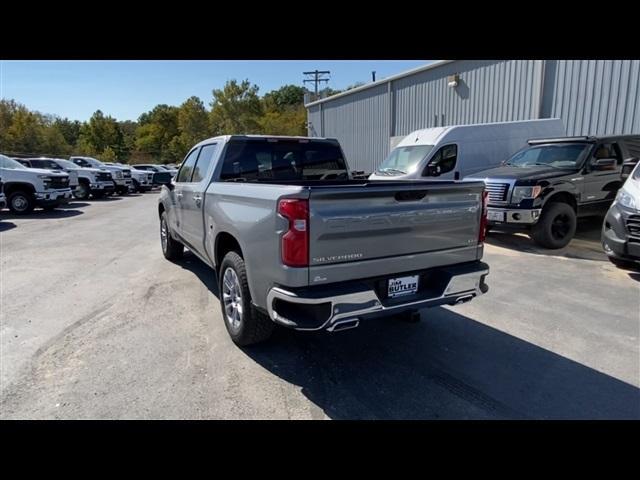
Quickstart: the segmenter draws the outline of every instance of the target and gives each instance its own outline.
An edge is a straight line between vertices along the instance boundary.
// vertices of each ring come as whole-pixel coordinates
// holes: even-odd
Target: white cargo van
[[[398,143],[388,156],[369,178],[375,180],[392,180],[417,179],[427,177],[437,177],[443,180],[458,180],[475,173],[496,166],[527,145],[527,140],[539,138],[566,136],[565,128],[561,119],[542,119],[535,120],[437,127],[414,131]]]

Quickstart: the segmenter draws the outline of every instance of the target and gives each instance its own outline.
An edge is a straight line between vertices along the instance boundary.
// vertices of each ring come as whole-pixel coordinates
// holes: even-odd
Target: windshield
[[[433,149],[433,145],[414,145],[416,146],[396,147],[382,163],[375,172],[388,175],[397,175],[409,173],[413,173],[416,169],[420,161],[424,159],[429,153]]]
[[[640,161],[634,168],[633,172],[632,173],[632,178],[635,180],[640,180]]]
[[[79,167],[78,166],[67,160],[60,159],[56,160],[56,163],[60,165],[61,167],[71,169],[76,169]]]
[[[556,168],[563,168],[572,169],[579,168],[589,150],[591,145],[584,143],[559,143],[554,144],[535,146],[527,148],[517,153],[506,162],[506,165],[519,167],[548,166]]]
[[[25,166],[18,162],[3,155],[0,155],[0,168],[11,169],[27,169]]]
[[[161,171],[169,171],[169,169],[164,166],[160,165],[156,165],[155,168]]]
[[[244,180],[248,181],[263,180],[331,180],[348,179],[347,165],[337,144],[323,141],[293,140],[258,139],[234,141],[229,142],[225,155],[221,176],[221,180]]]

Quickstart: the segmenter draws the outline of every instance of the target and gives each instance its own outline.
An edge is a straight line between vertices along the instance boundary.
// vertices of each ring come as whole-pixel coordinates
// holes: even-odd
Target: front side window
[[[425,172],[425,176],[432,169],[440,175],[450,172],[455,168],[457,159],[457,146],[455,145],[447,145],[440,148],[429,162],[428,168]]]
[[[198,148],[191,151],[184,161],[182,166],[177,176],[176,181],[179,182],[190,182],[198,154],[200,149]]]
[[[623,160],[619,147],[617,143],[603,143],[598,146],[595,150],[594,155],[594,160],[603,159],[615,159],[617,164],[620,165],[622,164]]]
[[[412,173],[417,169],[419,163],[430,153],[434,146],[432,145],[413,145],[415,146],[396,147],[382,163],[376,171],[376,173],[386,175],[398,175]]]
[[[557,168],[572,169],[580,168],[585,157],[591,148],[591,144],[585,143],[559,143],[553,144],[532,146],[518,152],[507,161],[506,165],[523,168],[542,166]]]
[[[217,144],[210,144],[202,147],[199,154],[197,162],[194,169],[193,174],[191,181],[194,182],[198,182],[202,181],[205,177],[207,173],[213,159],[217,146]]]

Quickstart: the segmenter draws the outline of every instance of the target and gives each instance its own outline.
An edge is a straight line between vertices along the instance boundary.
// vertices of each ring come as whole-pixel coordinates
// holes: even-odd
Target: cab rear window
[[[347,166],[339,147],[336,143],[301,140],[259,139],[244,140],[230,141],[226,149],[220,179],[224,181],[237,180],[255,181],[266,180],[298,181],[303,180],[339,180],[348,178]]]

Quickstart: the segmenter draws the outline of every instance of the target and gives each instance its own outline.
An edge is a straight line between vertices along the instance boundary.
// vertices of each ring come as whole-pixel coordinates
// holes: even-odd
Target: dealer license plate
[[[388,280],[388,296],[392,298],[405,295],[416,293],[418,289],[418,285],[419,275],[409,276],[396,278]]]

